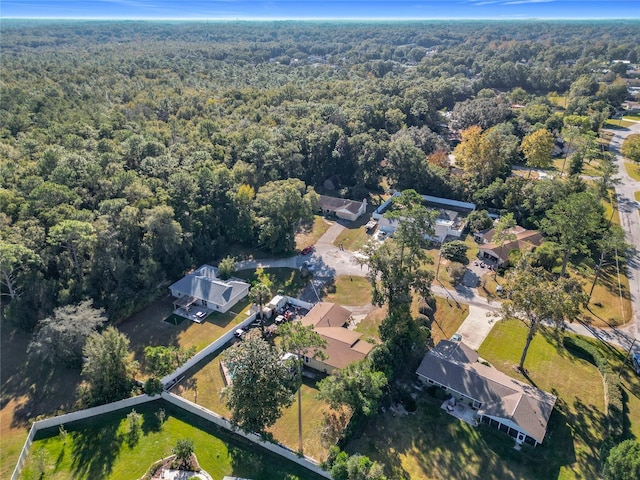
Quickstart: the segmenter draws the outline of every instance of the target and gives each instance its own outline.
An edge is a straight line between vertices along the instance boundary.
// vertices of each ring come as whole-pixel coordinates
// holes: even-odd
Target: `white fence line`
[[[39,430],[66,424],[94,416],[108,413],[156,400],[160,399],[160,396],[151,397],[145,394],[111,403],[58,416],[47,419],[36,421],[32,424],[29,434],[26,440],[15,468],[10,480],[17,480],[25,460],[34,437]]]
[[[288,302],[293,305],[297,306],[310,310],[313,308],[314,304],[312,303],[306,302],[302,300],[296,298],[290,297],[288,297]]]
[[[296,452],[285,446],[277,443],[273,443],[262,439],[259,435],[252,433],[247,433],[233,427],[231,423],[223,417],[203,407],[176,395],[166,391],[162,393],[162,398],[172,404],[236,434],[252,442],[309,470],[327,479],[331,479],[329,472],[323,470],[315,460],[309,457],[303,456],[299,456]]]
[[[180,377],[188,370],[206,357],[224,346],[229,341],[233,338],[235,331],[240,328],[244,328],[251,324],[255,319],[257,315],[256,311],[245,320],[233,327],[202,350],[196,354],[173,372],[161,379],[164,388],[169,388],[179,381]]]

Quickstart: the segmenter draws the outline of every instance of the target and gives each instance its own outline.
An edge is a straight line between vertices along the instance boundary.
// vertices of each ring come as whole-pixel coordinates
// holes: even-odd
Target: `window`
[[[308,364],[310,362],[310,358],[306,356],[304,358],[304,362]]]

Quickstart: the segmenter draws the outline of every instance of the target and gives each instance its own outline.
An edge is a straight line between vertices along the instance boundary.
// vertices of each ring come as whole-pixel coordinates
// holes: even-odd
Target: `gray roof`
[[[426,355],[416,372],[419,376],[432,380],[481,403],[478,414],[507,419],[519,426],[526,433],[540,443],[543,441],[548,421],[556,401],[555,396],[512,378],[492,367],[477,362],[478,355],[461,342],[457,345],[453,342],[443,340]]]
[[[242,291],[248,289],[249,285],[247,283],[237,280],[222,280],[217,277],[217,268],[207,265],[203,265],[195,271],[187,275],[169,287],[174,292],[194,297],[200,300],[204,300],[208,303],[224,306]]]
[[[345,199],[321,195],[319,201],[319,206],[324,210],[328,210],[335,211],[345,209],[354,214],[357,214],[362,205],[363,202],[359,202],[354,200]]]

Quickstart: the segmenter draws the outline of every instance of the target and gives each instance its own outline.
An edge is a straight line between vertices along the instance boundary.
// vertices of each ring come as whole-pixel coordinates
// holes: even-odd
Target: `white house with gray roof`
[[[174,307],[188,310],[193,306],[202,306],[209,310],[221,312],[226,312],[238,302],[247,296],[250,285],[238,279],[223,280],[218,277],[217,268],[205,264],[172,285],[169,288],[173,297],[177,297],[174,301]]]
[[[543,442],[549,419],[557,398],[550,394],[530,385],[512,378],[492,367],[478,362],[478,354],[462,342],[443,340],[426,354],[416,373],[425,383],[440,387],[451,394],[456,401],[466,403],[476,411],[478,421],[489,425],[515,438],[518,444],[526,443],[535,446]]]

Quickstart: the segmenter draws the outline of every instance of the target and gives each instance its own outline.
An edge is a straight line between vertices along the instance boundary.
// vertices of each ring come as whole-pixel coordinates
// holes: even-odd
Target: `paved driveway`
[[[488,335],[496,321],[496,318],[487,315],[495,309],[474,305],[469,305],[469,314],[457,331],[462,337],[462,341],[476,351]]]

